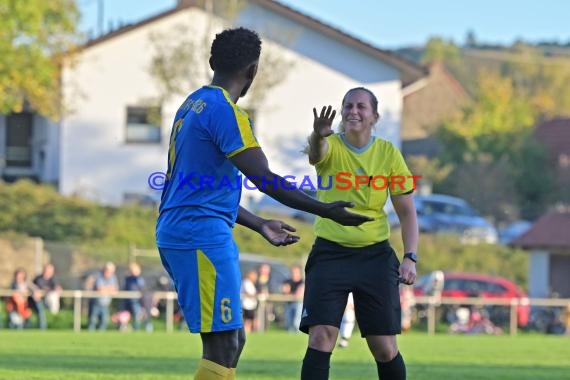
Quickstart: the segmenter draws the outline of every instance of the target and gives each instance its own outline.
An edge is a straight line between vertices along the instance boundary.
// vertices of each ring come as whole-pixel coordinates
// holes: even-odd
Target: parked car
[[[495,244],[498,240],[498,234],[496,228],[484,218],[481,216],[463,199],[447,195],[437,194],[423,196],[419,195],[414,197],[414,202],[416,207],[418,218],[418,225],[421,232],[428,233],[450,233],[460,235],[462,242],[467,243],[484,243]]]
[[[519,220],[509,224],[505,227],[499,230],[499,242],[504,245],[508,245],[516,239],[521,236],[525,233],[532,227],[533,223],[529,221],[523,220]]]
[[[510,280],[499,276],[494,276],[474,273],[456,272],[446,272],[436,271],[420,277],[414,286],[414,294],[418,296],[433,295],[434,288],[433,284],[434,278],[440,281],[439,289],[442,297],[461,298],[477,297],[491,299],[505,299],[510,300],[515,299],[518,301],[517,312],[517,322],[519,327],[526,327],[528,324],[531,310],[527,293],[522,290],[519,286]],[[494,305],[487,306],[490,318],[495,324],[508,324],[510,314],[510,306]],[[444,316],[448,313],[443,312]]]

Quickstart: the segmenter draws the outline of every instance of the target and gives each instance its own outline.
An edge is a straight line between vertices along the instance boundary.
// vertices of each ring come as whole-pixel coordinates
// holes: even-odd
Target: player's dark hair
[[[357,90],[361,90],[364,91],[368,93],[370,98],[370,103],[372,107],[373,110],[377,113],[378,113],[378,101],[376,97],[373,92],[368,89],[364,87],[357,87],[355,88],[349,89],[343,98],[342,103],[343,106],[348,95],[350,93]]]
[[[245,68],[252,63],[259,59],[261,51],[261,40],[256,32],[242,27],[231,29],[227,29],[216,35],[211,47],[211,55],[210,62],[213,70],[225,74],[233,74]]]

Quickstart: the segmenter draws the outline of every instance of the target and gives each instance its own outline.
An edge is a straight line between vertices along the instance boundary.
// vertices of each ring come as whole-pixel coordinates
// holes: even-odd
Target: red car
[[[440,282],[444,286],[439,285],[442,297],[461,298],[476,297],[494,299],[518,299],[517,314],[518,327],[524,327],[528,325],[530,314],[530,308],[528,295],[513,282],[503,277],[472,273],[436,271],[421,277],[414,286],[414,295],[419,296],[429,295],[433,292],[434,283]],[[509,317],[509,308],[502,306],[492,307],[491,319],[498,323],[508,323]]]

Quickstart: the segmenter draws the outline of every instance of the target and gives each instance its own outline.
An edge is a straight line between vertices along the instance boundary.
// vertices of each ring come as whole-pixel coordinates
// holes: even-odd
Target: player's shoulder
[[[211,86],[205,86],[209,91],[210,100],[212,103],[211,111],[214,111],[214,115],[220,117],[235,117],[235,114],[240,114],[247,117],[247,113],[240,107],[232,101],[228,93],[223,89],[219,87]]]
[[[207,104],[211,108],[227,107],[231,108],[231,101],[222,88],[217,87],[213,86],[205,85],[195,91],[188,96],[188,101],[194,104],[197,102],[201,102]]]

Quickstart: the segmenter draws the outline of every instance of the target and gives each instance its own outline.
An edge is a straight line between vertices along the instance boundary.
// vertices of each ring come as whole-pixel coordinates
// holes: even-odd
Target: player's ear
[[[246,68],[246,77],[247,79],[252,81],[255,77],[258,69],[258,61],[256,61],[252,63]]]
[[[213,64],[212,57],[210,57],[209,60],[209,65],[212,70],[215,71]]]

